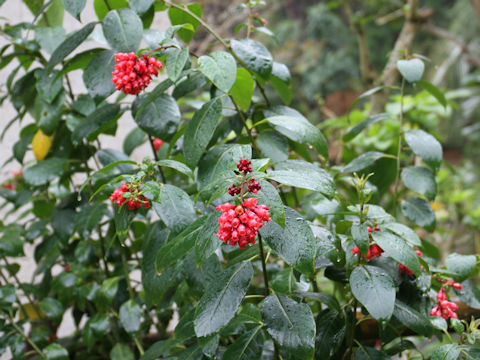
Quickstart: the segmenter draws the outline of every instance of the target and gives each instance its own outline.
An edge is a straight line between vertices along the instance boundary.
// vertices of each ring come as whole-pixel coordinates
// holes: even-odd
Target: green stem
[[[140,355],[143,356],[144,352],[144,349],[142,345],[136,336],[134,337],[134,341],[138,350],[139,350]]]
[[[243,123],[249,137],[251,143],[253,147],[257,150],[255,141],[251,131],[252,130],[248,128],[247,122],[245,117],[239,108],[237,104],[232,96],[229,96],[232,101],[233,104]]]
[[[404,90],[405,80],[406,79],[402,78],[402,82],[400,90],[400,113],[399,117],[400,121],[399,127],[398,144],[397,151],[396,176],[394,190],[394,200],[393,204],[394,208],[394,214],[396,217],[397,211],[397,206],[398,190],[400,174],[400,160],[402,145],[402,140],[403,130],[402,132],[403,124],[403,108]]]
[[[159,160],[159,158],[156,150],[155,149],[153,142],[153,139],[151,135],[148,135],[148,136],[152,151],[154,155],[155,161],[158,162]],[[166,178],[160,165],[157,166],[162,179],[162,183],[166,183]]]
[[[12,325],[19,334],[29,343],[32,347],[43,359],[47,359],[47,357],[33,341],[29,336],[25,334],[23,330],[16,324],[11,314],[8,315],[8,316]]]
[[[259,251],[261,259],[264,282],[265,290],[265,296],[268,296],[270,292],[268,281],[265,258],[264,253],[263,242],[260,233],[258,233],[259,245]]]
[[[120,243],[121,249],[121,254],[122,264],[127,285],[129,294],[131,300],[134,300],[135,296],[134,290],[133,290],[129,276],[129,272],[127,259],[125,253],[127,250]]]

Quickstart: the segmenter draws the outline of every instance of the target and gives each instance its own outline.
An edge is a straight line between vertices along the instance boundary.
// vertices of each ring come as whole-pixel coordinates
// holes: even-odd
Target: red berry
[[[252,172],[252,170],[251,161],[247,159],[241,159],[237,165],[238,170],[244,172],[244,174],[247,174],[248,172]]]
[[[261,189],[261,186],[258,181],[257,181],[253,178],[252,177],[249,181],[248,186],[248,191],[253,193],[256,194],[259,192],[257,191]]]
[[[398,265],[400,272],[401,272],[408,275],[414,275],[412,271],[408,268],[402,264],[400,262]]]
[[[358,247],[356,246],[355,245],[352,249],[352,253],[356,255],[357,254],[360,252]]]
[[[153,144],[155,151],[156,152],[160,151],[159,150],[162,146],[164,142],[163,141],[163,140],[156,138],[153,140]]]
[[[241,190],[240,188],[233,184],[229,187],[228,192],[231,196],[236,196],[234,195],[240,194]]]
[[[70,272],[70,267],[67,263],[64,267],[64,271],[68,272],[69,270]]]

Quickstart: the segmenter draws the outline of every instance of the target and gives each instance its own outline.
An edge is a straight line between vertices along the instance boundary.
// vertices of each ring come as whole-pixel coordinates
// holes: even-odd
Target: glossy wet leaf
[[[46,359],[51,360],[68,360],[69,358],[69,354],[67,350],[59,344],[55,343],[49,345],[43,349],[43,353],[46,355]]]
[[[435,170],[437,170],[442,160],[443,155],[442,146],[435,137],[424,131],[419,129],[414,129],[416,130],[411,130],[405,133],[405,139],[407,143],[415,154],[422,158],[422,160],[430,166]]]
[[[172,25],[191,24],[190,28],[182,28],[178,30],[178,35],[184,42],[188,44],[192,39],[198,26],[199,26],[200,22],[192,16],[177,8],[171,7],[168,11],[168,16]],[[197,3],[192,3],[184,6],[191,12],[201,19],[202,16],[202,7]]]
[[[245,66],[262,77],[267,79],[272,71],[273,63],[272,57],[267,48],[259,42],[249,39],[243,39],[241,40],[233,40],[230,42],[232,49]]]
[[[107,104],[98,108],[91,114],[80,123],[75,129],[72,135],[72,139],[76,142],[80,142],[84,138],[88,138],[91,140],[106,126],[112,122],[116,119],[120,112],[120,106],[117,104]]]
[[[218,220],[219,212],[215,212],[208,215],[203,225],[201,230],[196,238],[195,243],[195,257],[197,266],[202,265],[220,246],[222,242],[216,235],[218,231],[219,225]]]
[[[261,325],[254,328],[254,329],[244,333],[236,339],[234,343],[228,346],[222,358],[224,360],[258,360],[261,358],[264,342]]]
[[[281,162],[288,159],[288,151],[289,149],[288,140],[286,137],[272,129],[266,129],[259,134],[256,139],[257,145],[263,155],[269,158],[274,162]]]
[[[318,314],[316,321],[316,329],[315,352],[316,358],[321,358],[326,360],[331,359],[333,355],[337,352],[344,339],[346,329],[345,318],[342,318],[338,312],[333,310],[324,310]]]
[[[418,257],[411,246],[405,241],[403,239],[392,233],[387,231],[373,231],[371,234],[373,239],[385,252],[385,254],[389,256],[398,262],[402,264],[412,271],[418,277],[420,273],[420,265]]]
[[[132,351],[128,346],[124,344],[119,343],[114,346],[110,352],[110,357],[111,359],[120,360],[133,360],[135,359],[134,355]]]
[[[395,305],[393,315],[403,324],[410,329],[421,335],[428,337],[431,337],[433,332],[433,328],[428,318],[424,315],[410,306],[403,302],[397,299]]]
[[[57,323],[60,323],[62,319],[64,311],[64,308],[62,304],[59,300],[52,298],[47,297],[47,298],[42,299],[39,304],[41,310],[52,320]]]
[[[455,280],[461,282],[469,278],[475,268],[477,263],[477,259],[475,255],[462,255],[455,253],[448,256],[445,262],[446,266],[447,266],[447,270],[455,274],[454,277]]]
[[[198,62],[199,70],[220,90],[225,93],[228,93],[236,81],[236,72],[237,74],[236,61],[232,55],[223,51],[218,51],[199,57]]]
[[[361,253],[365,256],[367,255],[370,243],[370,239],[368,231],[367,226],[364,222],[363,224],[356,224],[352,225],[351,230],[352,237],[355,244],[359,249]]]
[[[222,108],[222,103],[220,98],[215,98],[204,104],[198,111],[196,111],[191,121],[187,125],[184,137],[184,141],[183,152],[187,163],[191,168],[195,168],[203,154],[213,135],[218,122],[221,116]]]
[[[401,176],[402,180],[406,187],[410,189],[426,196],[429,200],[433,200],[436,195],[436,184],[434,175],[432,171],[425,167],[417,166],[410,166],[402,170]]]
[[[385,156],[385,154],[380,152],[375,151],[371,151],[363,154],[354,159],[348,164],[343,168],[343,172],[350,173],[357,172],[366,168],[370,166],[374,163],[381,158]]]
[[[402,238],[411,244],[411,245],[422,246],[422,243],[419,237],[414,230],[403,224],[397,223],[391,222],[393,223],[388,223],[382,224],[382,228],[385,228],[389,230]]]
[[[212,281],[206,289],[196,309],[194,323],[195,331],[198,337],[203,337],[208,336],[217,332],[233,318],[245,295],[253,275],[253,269],[250,262],[246,261],[226,269],[219,275],[215,281]]]
[[[383,269],[369,265],[357,266],[352,272],[350,276],[350,286],[354,295],[366,308],[373,317],[378,320],[389,320],[393,313],[395,301],[395,286],[392,279]]]
[[[431,357],[431,360],[454,360],[458,359],[459,355],[460,355],[461,349],[457,344],[446,344],[436,348]]]
[[[290,72],[287,66],[283,64],[273,61],[272,71],[270,75],[269,80],[281,98],[285,105],[290,105],[293,95]]]
[[[107,214],[108,210],[107,205],[102,203],[98,203],[96,204],[88,205],[82,208],[78,214],[75,219],[75,226],[76,230],[80,236],[84,239],[88,239],[92,231],[101,220],[102,220],[103,216]]]
[[[107,14],[103,20],[103,33],[110,46],[117,52],[127,52],[136,51],[138,48],[143,35],[143,25],[141,20],[137,14],[133,10],[124,8],[122,9],[112,10]]]
[[[333,179],[330,174],[316,165],[302,160],[287,160],[275,166],[274,170],[267,173],[268,178],[276,181],[282,184],[301,188],[319,192],[328,197],[332,197],[335,192],[335,185]]]
[[[325,138],[318,128],[308,121],[304,116],[294,109],[284,106],[275,106],[264,111],[265,118],[269,123],[276,130],[288,138],[299,143],[304,144],[312,145],[320,154],[326,158],[328,157],[328,145]]]
[[[133,333],[137,332],[140,328],[142,312],[141,307],[136,302],[132,300],[128,300],[128,301],[122,304],[119,311],[120,321],[124,329],[129,333]]]
[[[153,201],[153,207],[162,220],[167,226],[175,231],[183,230],[187,226],[195,220],[195,211],[193,202],[185,191],[175,186],[168,184],[166,184],[161,187],[160,197],[157,201]]]
[[[406,218],[429,231],[433,231],[436,221],[434,212],[429,202],[423,199],[419,198],[412,198],[410,197],[401,202],[401,209]]]
[[[313,233],[309,225],[298,212],[286,206],[285,211],[285,229],[276,223],[271,221],[266,224],[260,229],[260,233],[264,241],[273,251],[285,261],[299,271],[307,275],[312,275],[314,272],[314,265],[317,248],[317,242]]]
[[[86,67],[83,73],[83,81],[91,97],[99,99],[105,98],[114,93],[115,87],[111,80],[115,62],[114,57],[114,52],[111,50],[104,50],[95,56]]]
[[[45,184],[63,174],[67,167],[68,163],[67,159],[54,157],[39,162],[36,164],[28,168],[24,172],[24,178],[26,182],[34,186],[45,185]]]
[[[176,49],[167,57],[166,64],[166,69],[168,77],[174,82],[178,80],[186,64],[189,59],[189,54],[188,49],[184,48],[185,49]]]
[[[261,189],[259,190],[257,195],[259,200],[259,204],[265,204],[269,209],[271,219],[275,222],[283,227],[285,226],[285,213],[284,206],[279,193],[277,189],[270,183],[264,180],[260,180]]]
[[[84,9],[86,2],[86,0],[63,0],[63,4],[65,8],[65,10],[69,12],[72,16],[78,19],[80,19],[80,14],[83,9]]]
[[[315,346],[315,336],[316,332],[314,319],[310,307],[306,304],[297,302],[278,292],[267,297],[262,306],[261,311],[267,331],[278,345],[299,359],[311,359],[313,355]]]

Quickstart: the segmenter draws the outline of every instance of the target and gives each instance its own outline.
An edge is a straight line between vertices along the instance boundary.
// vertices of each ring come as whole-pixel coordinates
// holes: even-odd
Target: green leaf
[[[436,348],[431,357],[431,360],[454,360],[458,359],[459,355],[460,355],[461,349],[457,344],[447,344]]]
[[[65,61],[62,69],[60,69],[60,75],[62,76],[72,71],[80,69],[85,69],[87,66],[95,56],[105,50],[101,48],[95,48],[93,49],[87,50],[83,52],[78,53],[71,58]]]
[[[276,254],[297,270],[307,275],[312,275],[315,269],[314,265],[317,247],[317,242],[309,225],[301,216],[298,212],[286,206],[285,211],[285,228],[272,221],[268,222],[260,229],[260,233],[264,241],[273,251]]]
[[[461,290],[455,290],[455,292],[459,297],[462,301],[471,307],[476,309],[480,309],[480,291],[471,280],[467,280],[462,283],[463,287]]]
[[[387,113],[379,113],[381,114],[377,114],[367,117],[367,118],[356,125],[346,133],[343,137],[343,141],[348,142],[357,136],[362,131],[369,126],[378,122],[385,119],[389,118],[391,116]]]
[[[70,35],[56,48],[51,57],[47,65],[47,71],[51,71],[54,67],[56,65],[63,61],[66,56],[67,56],[81,44],[83,43],[93,30],[96,24],[95,22],[91,22],[76,32]]]
[[[297,302],[278,292],[267,297],[263,303],[261,311],[267,331],[271,335],[275,342],[298,359],[312,359],[314,354],[315,340],[315,324],[310,307],[306,304]]]
[[[436,195],[436,184],[434,175],[431,170],[425,167],[417,166],[409,166],[402,171],[401,176],[402,180],[406,187],[410,189],[426,196],[429,200],[433,200]]]
[[[63,26],[64,15],[65,11],[62,0],[53,0],[45,3],[44,8],[47,10],[43,12],[43,15],[38,22],[38,26]]]
[[[317,359],[323,359],[327,360],[331,359],[338,350],[344,340],[346,328],[345,319],[340,318],[338,311],[332,310],[324,310],[318,314],[316,322],[315,354]]]
[[[100,203],[96,203],[98,204],[88,205],[82,208],[82,209],[78,214],[75,219],[75,227],[79,235],[84,239],[88,239],[91,232],[94,228],[108,212],[108,208],[106,204]]]
[[[216,333],[234,317],[249,287],[253,274],[253,269],[250,262],[246,261],[234,266],[230,267],[225,270],[213,281],[209,285],[206,289],[196,309],[194,322],[195,332],[198,337],[204,337]]]
[[[429,202],[423,199],[410,197],[401,202],[401,207],[402,213],[411,221],[424,228],[429,231],[433,231],[435,227],[435,214],[433,211]]]
[[[238,68],[236,71],[236,78],[232,88],[230,90],[230,94],[235,102],[242,111],[247,112],[249,109],[251,103],[254,90],[254,80],[251,75],[246,69],[242,68]],[[236,61],[233,59],[234,63]]]
[[[111,359],[120,360],[133,360],[135,359],[134,355],[132,351],[127,345],[119,343],[117,343],[112,349],[110,352],[110,357]]]
[[[52,217],[52,221],[51,225],[57,235],[62,239],[67,239],[73,234],[74,230],[74,224],[76,213],[74,210],[67,208],[68,209],[63,209],[56,207],[53,212]]]
[[[232,55],[223,51],[217,51],[205,56],[201,56],[198,60],[199,70],[220,90],[225,93],[229,92],[235,82],[237,69],[236,66],[236,61]]]
[[[408,245],[403,239],[399,237],[394,234],[387,231],[373,231],[371,235],[372,235],[373,239],[385,252],[389,256],[398,262],[402,264],[412,271],[416,276],[420,276],[420,264],[417,256],[411,246]]]
[[[167,242],[156,255],[155,266],[158,273],[167,268],[186,255],[195,245],[196,240],[200,233],[202,232],[207,216],[203,216],[195,221],[173,239]]]
[[[259,181],[261,188],[258,192],[257,196],[260,204],[266,205],[269,209],[272,220],[283,227],[285,226],[285,211],[284,206],[279,193],[274,186],[267,181],[261,180]]]
[[[126,205],[121,207],[114,207],[114,217],[115,229],[116,235],[119,241],[123,243],[128,235],[128,231],[132,222],[135,217],[135,212],[128,209]]]
[[[40,44],[41,48],[47,52],[47,53],[52,54],[57,47],[64,41],[66,36],[65,29],[59,25],[55,27],[40,27],[35,30],[35,40]]]
[[[269,158],[274,162],[280,162],[284,161],[288,159],[288,151],[289,147],[287,138],[280,134],[274,130],[270,129],[265,129],[258,135],[256,139],[257,145],[259,149],[263,155]]]
[[[269,51],[264,45],[251,39],[243,39],[241,40],[231,40],[230,44],[232,49],[234,52],[245,66],[265,79],[268,79],[273,67],[273,59]]]
[[[83,81],[91,97],[97,99],[104,99],[113,93],[115,89],[115,85],[111,82],[112,72],[114,69],[115,60],[114,59],[114,52],[111,50],[104,50],[95,56],[86,67],[83,73]]]
[[[143,129],[148,134],[166,141],[170,140],[177,131],[177,127],[181,120],[181,116],[179,108],[174,98],[166,94],[161,94],[153,99],[154,100],[149,101],[149,95],[144,99],[138,110],[135,115],[135,120],[139,127]],[[171,85],[167,84],[167,85],[161,87],[162,93],[165,91],[165,86],[168,88]],[[139,97],[138,99],[143,99]]]
[[[386,223],[381,226],[386,229],[387,229],[396,234],[408,242],[412,245],[419,246],[423,246],[419,237],[415,232],[415,231],[404,225],[399,223]]]
[[[290,105],[293,95],[291,83],[291,76],[289,70],[287,66],[281,63],[273,62],[272,71],[270,75],[269,80],[279,95],[282,100],[286,105]]]
[[[198,179],[199,187],[201,190],[219,178],[223,178],[226,173],[230,172],[234,175],[233,171],[236,170],[236,165],[241,158],[251,159],[252,153],[250,145],[226,144],[216,146],[210,149],[204,157],[200,160],[198,168]]]
[[[416,82],[421,79],[424,71],[424,65],[423,61],[417,58],[406,60],[397,60],[397,69],[405,79],[409,82]]]
[[[47,135],[51,135],[56,130],[61,119],[62,111],[65,99],[65,92],[61,91],[55,99],[53,103],[50,104],[44,101],[39,98],[36,99],[36,103],[39,107],[39,112],[41,113],[37,117],[38,125],[43,132]]]
[[[124,329],[129,333],[133,333],[137,332],[140,328],[142,312],[141,308],[134,300],[129,300],[121,305],[119,312],[120,320]]]
[[[391,357],[384,353],[384,352],[371,347],[360,347],[357,351],[355,357],[356,360],[391,360]]]
[[[218,220],[218,212],[215,212],[208,215],[202,227],[202,230],[199,232],[195,242],[195,256],[197,267],[201,266],[216,250],[222,243],[216,235],[217,234],[219,225]]]
[[[261,358],[263,347],[264,342],[262,332],[262,326],[258,326],[254,328],[254,329],[244,333],[239,337],[235,341],[232,345],[228,346],[222,358],[224,360],[260,360]]]
[[[374,318],[380,321],[389,320],[393,313],[395,301],[395,286],[392,279],[383,269],[368,265],[355,267],[350,276],[350,286],[354,295],[366,308],[372,316]]]
[[[457,334],[461,335],[465,332],[465,328],[461,320],[453,318],[450,318],[450,321],[451,325]]]
[[[129,0],[129,4],[130,8],[134,10],[137,14],[141,15],[147,12],[153,4],[154,4],[155,0]]]
[[[183,28],[178,31],[178,36],[187,44],[191,41],[200,22],[192,16],[179,9],[172,7],[170,7],[168,11],[168,16],[172,25],[191,24],[193,30],[189,30],[188,28]],[[193,3],[185,6],[185,7],[199,18],[203,17],[202,16],[202,7],[197,3]]]
[[[166,63],[166,69],[168,77],[175,83],[179,78],[183,71],[183,70],[189,59],[189,53],[188,49],[185,48],[181,49],[175,49],[171,52],[167,58]]]
[[[393,315],[403,324],[410,329],[421,335],[428,337],[432,337],[433,328],[428,318],[424,315],[419,312],[401,301],[397,299],[395,305]]]
[[[287,160],[275,166],[275,170],[267,172],[267,177],[270,179],[286,185],[317,191],[330,198],[334,196],[335,192],[335,185],[333,179],[330,174],[316,165],[302,160]]]
[[[116,119],[120,112],[120,105],[116,104],[107,104],[98,108],[78,125],[72,135],[72,139],[78,143],[84,138],[96,137],[95,135],[105,126]]]
[[[166,160],[161,160],[157,162],[156,161],[156,165],[164,167],[168,167],[174,169],[183,174],[186,175],[192,179],[194,178],[193,172],[192,171],[189,167],[182,163],[178,161],[165,159]]]
[[[328,158],[328,145],[325,138],[318,128],[309,122],[304,116],[294,109],[284,106],[275,106],[264,111],[265,118],[276,130],[290,139],[299,143],[312,145],[320,154],[326,158]]]
[[[109,279],[104,280],[99,290],[95,299],[96,305],[100,312],[104,312],[109,306],[117,294],[119,285],[118,284],[121,278],[122,277],[116,276],[118,277],[107,278]]]
[[[80,16],[79,16],[81,12],[84,8],[86,3],[86,0],[63,0],[63,4],[65,8],[65,10],[69,12],[72,16],[80,20]]]
[[[417,129],[415,130],[411,130],[405,133],[405,139],[408,144],[414,153],[419,156],[430,166],[435,170],[437,170],[442,160],[443,154],[441,144],[433,136],[422,130]]]
[[[196,111],[191,121],[187,125],[184,137],[184,143],[183,152],[187,163],[191,168],[195,168],[203,154],[213,135],[218,122],[221,116],[222,108],[222,103],[221,99],[217,97],[204,104],[198,111]]]
[[[126,137],[123,144],[123,150],[125,154],[129,155],[139,146],[143,143],[145,142],[147,134],[141,129],[137,127],[135,127]]]
[[[98,313],[89,319],[82,330],[82,338],[88,349],[91,349],[97,340],[100,340],[105,334],[109,327],[109,320],[108,315],[104,314],[98,314]]]
[[[103,20],[103,32],[106,39],[115,52],[127,52],[136,51],[140,44],[143,34],[143,25],[141,20],[137,14],[131,9],[121,9],[117,10],[112,10],[107,14]]]
[[[61,322],[63,316],[64,310],[62,303],[56,299],[52,298],[45,298],[40,301],[39,305],[42,311],[52,320],[57,323]]]
[[[94,0],[94,9],[97,16],[100,21],[103,20],[110,10],[121,9],[119,8],[124,8],[128,7],[127,0],[108,0],[108,7],[106,1],[104,0]]]
[[[44,185],[61,175],[66,171],[68,163],[67,159],[53,157],[55,158],[49,158],[40,162],[39,162],[25,170],[23,175],[26,182],[34,186]]]
[[[63,88],[63,81],[62,77],[59,77],[56,71],[49,73],[42,69],[37,69],[35,72],[35,76],[37,80],[36,85],[37,90],[40,97],[41,98],[48,103],[52,103],[59,93]],[[63,104],[63,97],[62,102]]]
[[[363,224],[353,224],[351,228],[351,232],[353,240],[353,241],[363,255],[366,256],[368,252],[370,243],[370,239],[368,231],[367,226],[364,222]]]
[[[473,271],[476,267],[477,259],[475,255],[461,255],[456,253],[452,253],[447,257],[446,262],[447,270],[455,274],[454,277],[455,281],[461,282],[467,279],[471,276]]]
[[[385,156],[385,154],[380,152],[374,151],[370,151],[372,152],[367,152],[362,154],[353,160],[343,168],[342,172],[350,173],[357,172],[366,168],[372,165],[376,161],[381,158]]]
[[[416,83],[419,85],[425,90],[431,94],[432,96],[436,98],[439,103],[445,107],[447,106],[447,101],[444,94],[441,90],[431,83],[424,80],[420,80]]]
[[[175,232],[182,230],[194,221],[195,217],[195,211],[193,202],[185,191],[173,185],[165,184],[161,189],[160,197],[159,201],[153,201],[153,207],[164,223]]]
[[[52,343],[43,349],[43,353],[46,355],[46,359],[51,360],[68,360],[69,358],[69,354],[67,350],[59,344],[55,343]]]

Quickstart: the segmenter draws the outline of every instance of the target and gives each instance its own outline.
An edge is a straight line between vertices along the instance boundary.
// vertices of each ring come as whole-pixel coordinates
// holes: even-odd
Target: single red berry
[[[463,285],[459,283],[455,282],[454,282],[452,286],[456,289],[459,290],[463,289]]]
[[[352,253],[356,255],[357,254],[360,252],[359,248],[356,246],[355,245],[352,249]]]
[[[372,228],[369,226],[367,226],[367,230],[369,234],[370,233],[372,232]]]
[[[160,151],[159,150],[162,146],[164,142],[163,141],[163,140],[156,138],[153,140],[153,144],[155,151],[156,152]]]
[[[69,270],[70,272],[70,268],[69,264],[66,264],[64,267],[64,271],[68,272]]]
[[[261,21],[263,24],[264,25],[265,25],[269,22],[264,18],[262,18]]]
[[[13,184],[6,182],[8,183],[4,183],[3,186],[5,188],[11,190],[15,190],[15,186]]]

